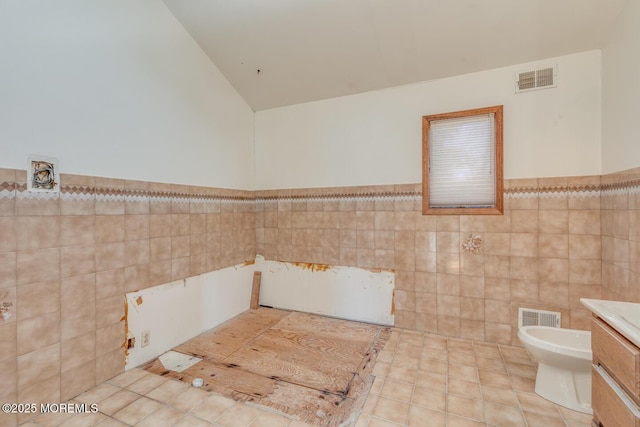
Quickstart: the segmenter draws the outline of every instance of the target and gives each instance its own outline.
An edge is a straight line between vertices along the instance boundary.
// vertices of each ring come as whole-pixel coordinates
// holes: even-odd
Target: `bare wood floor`
[[[304,313],[264,308],[248,311],[203,334],[175,348],[177,352],[198,357],[204,360],[181,372],[167,370],[158,358],[145,367],[148,371],[190,383],[195,378],[204,378],[204,390],[218,393],[241,402],[252,402],[275,409],[308,423],[320,426],[337,426],[346,421],[361,408],[373,381],[372,372],[376,356],[383,348],[391,329],[380,326],[331,318]]]

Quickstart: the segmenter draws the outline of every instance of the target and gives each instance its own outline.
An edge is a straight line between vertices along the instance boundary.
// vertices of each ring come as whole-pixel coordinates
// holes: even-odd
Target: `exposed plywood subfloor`
[[[204,389],[230,397],[238,401],[255,403],[273,408],[308,423],[320,426],[337,426],[348,421],[362,406],[373,379],[371,374],[376,356],[383,346],[391,331],[386,327],[319,316],[310,314],[265,308],[245,312],[219,326],[175,348],[174,351],[199,357],[202,361],[182,372],[166,370],[157,358],[144,368],[157,374],[173,377],[189,383],[195,378],[204,378]]]

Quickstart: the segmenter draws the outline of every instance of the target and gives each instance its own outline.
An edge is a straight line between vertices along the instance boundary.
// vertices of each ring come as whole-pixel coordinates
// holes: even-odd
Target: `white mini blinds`
[[[494,214],[502,212],[502,107],[493,107],[485,109],[474,110],[423,117],[424,160],[423,171],[424,213],[463,214]]]
[[[495,207],[495,144],[494,113],[483,115],[433,121],[429,129],[429,200],[431,208],[440,207]]]

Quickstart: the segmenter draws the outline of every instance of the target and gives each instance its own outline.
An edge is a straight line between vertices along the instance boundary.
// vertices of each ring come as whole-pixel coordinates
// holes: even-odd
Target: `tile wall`
[[[505,211],[503,216],[423,216],[421,212],[421,186],[413,185],[274,191],[258,192],[256,206],[256,248],[268,259],[388,269],[396,272],[395,313],[398,327],[492,342],[520,345],[516,336],[518,307],[528,307],[562,312],[562,327],[588,329],[590,313],[581,306],[579,297],[601,298],[600,176],[544,179],[509,180],[505,184]],[[469,237],[483,243],[479,252],[460,250]]]
[[[26,188],[26,171],[0,169],[0,304],[9,303],[13,315],[0,323],[0,400],[4,402],[55,402],[64,401],[124,370],[124,293],[133,291],[241,263],[255,257],[254,205],[252,192],[205,188],[67,175],[61,177],[61,194],[27,193]]]
[[[239,191],[68,175],[63,175],[61,194],[51,197],[26,192],[26,171],[0,169],[0,304],[8,303],[13,315],[0,323],[0,400],[17,402],[64,401],[124,370],[124,293],[242,263],[260,253],[267,259],[394,270],[396,274],[395,313],[398,327],[490,342],[520,345],[516,337],[518,306],[561,311],[563,327],[588,329],[590,313],[578,303],[581,297],[640,301],[640,169],[601,176],[512,180],[505,182],[505,211],[503,216],[422,216],[420,184],[265,191]],[[470,237],[483,246],[478,252],[461,249]]]
[[[640,302],[640,168],[602,176],[602,272],[603,298],[635,302]]]

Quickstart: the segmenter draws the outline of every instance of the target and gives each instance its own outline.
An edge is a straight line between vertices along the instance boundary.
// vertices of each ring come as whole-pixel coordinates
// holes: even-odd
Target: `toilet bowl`
[[[591,339],[590,331],[567,329],[542,326],[524,326],[519,329],[517,336],[538,364],[535,386],[535,392],[546,399],[565,407],[588,414],[592,414],[591,403],[591,366],[592,362]]]

